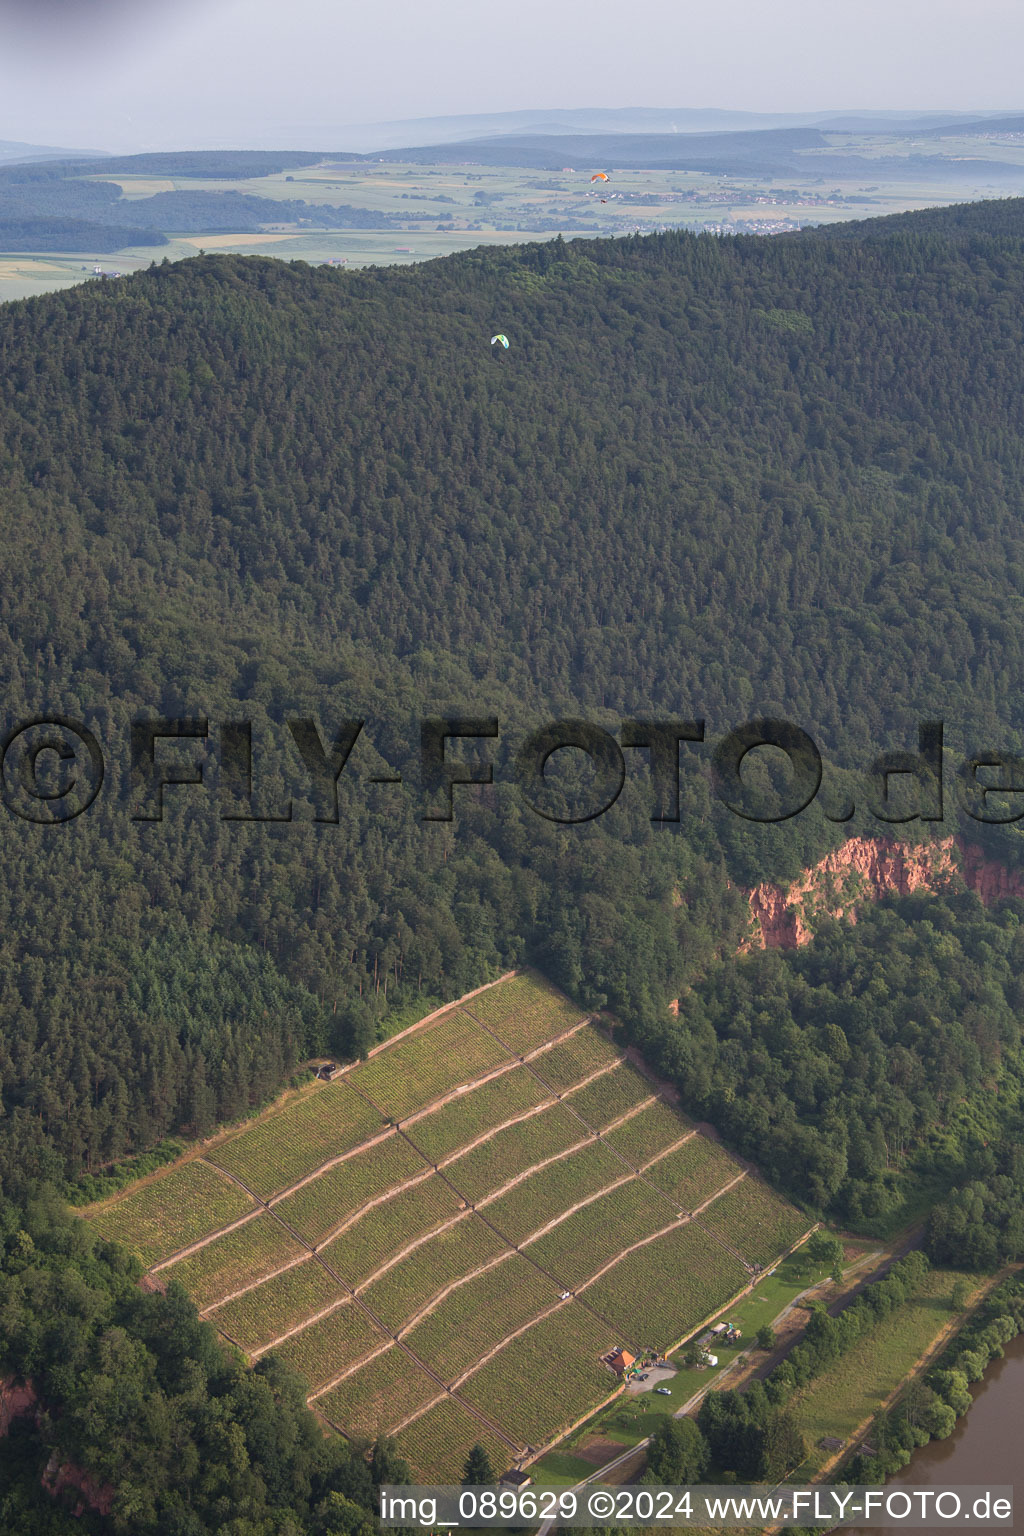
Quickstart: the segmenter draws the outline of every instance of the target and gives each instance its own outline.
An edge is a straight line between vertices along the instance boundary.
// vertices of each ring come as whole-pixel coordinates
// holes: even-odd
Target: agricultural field
[[[692,1124],[669,1104],[660,1099],[606,1133],[604,1140],[636,1167],[642,1168],[678,1142],[693,1129]]]
[[[341,1299],[345,1292],[316,1259],[311,1257],[307,1261],[291,1268],[210,1312],[210,1320],[248,1353],[267,1344]]]
[[[742,1255],[747,1262],[767,1265],[809,1229],[811,1222],[759,1180],[747,1178],[716,1200],[697,1218],[701,1224]]]
[[[592,1134],[573,1114],[557,1103],[539,1113],[499,1131],[489,1140],[446,1165],[445,1175],[471,1203],[476,1203],[545,1159],[587,1142]]]
[[[407,1460],[414,1475],[425,1484],[460,1485],[469,1451],[478,1443],[484,1446],[495,1472],[500,1476],[510,1462],[512,1453],[509,1446],[453,1398],[447,1397],[414,1420],[397,1438],[398,1453]]]
[[[373,1207],[321,1251],[326,1262],[353,1288],[364,1282],[391,1257],[417,1238],[457,1215],[463,1207],[459,1197],[439,1175],[433,1173],[429,1178],[403,1191],[392,1199]]]
[[[214,1239],[192,1254],[176,1261],[161,1272],[161,1278],[176,1278],[186,1287],[199,1309],[203,1310],[244,1286],[251,1285],[306,1252],[306,1248],[289,1234],[268,1214],[262,1214],[243,1225]]]
[[[355,1370],[329,1391],[316,1399],[316,1409],[333,1424],[351,1436],[364,1436],[371,1439],[388,1432],[416,1409],[443,1395],[443,1387],[423,1371],[398,1344],[394,1344]]]
[[[580,1022],[587,1012],[571,1002],[545,980],[526,974],[520,974],[472,998],[466,1005],[466,1011],[488,1028],[512,1051],[519,1054],[526,1053]]]
[[[180,1249],[257,1209],[255,1202],[241,1188],[206,1163],[193,1159],[138,1185],[109,1204],[89,1213],[88,1220],[95,1231],[135,1252],[147,1266],[160,1262]]]
[[[367,1307],[391,1330],[397,1330],[445,1287],[508,1250],[502,1238],[476,1214],[470,1213],[426,1242],[390,1269],[360,1294]]]
[[[590,1278],[625,1248],[669,1226],[676,1218],[671,1204],[637,1179],[595,1200],[563,1221],[525,1248],[526,1255],[571,1290]]]
[[[390,1119],[399,1120],[454,1088],[484,1074],[510,1059],[509,1054],[490,1034],[464,1012],[456,1009],[415,1033],[400,1040],[356,1067],[347,1079],[354,1089],[368,1097]]]
[[[339,1225],[370,1201],[403,1184],[406,1180],[429,1172],[428,1166],[404,1137],[396,1132],[364,1151],[356,1152],[274,1204],[275,1214],[294,1228],[311,1246],[319,1244]]]
[[[600,1358],[619,1342],[612,1328],[595,1318],[580,1303],[570,1302],[510,1342],[459,1387],[458,1396],[469,1405],[488,1415],[508,1437],[522,1446],[539,1447],[615,1390],[616,1380]]]
[[[644,1174],[645,1179],[671,1198],[682,1211],[690,1212],[743,1171],[721,1146],[702,1135],[697,1134],[677,1148],[648,1166]]]
[[[364,1310],[355,1301],[345,1301],[328,1314],[307,1326],[274,1348],[273,1353],[304,1378],[314,1391],[386,1342],[386,1335],[380,1332]]]
[[[569,1093],[564,1101],[570,1109],[595,1131],[601,1131],[652,1097],[656,1091],[654,1085],[638,1071],[627,1063],[623,1063],[580,1088]]]
[[[492,1223],[516,1246],[571,1207],[619,1181],[633,1177],[631,1170],[615,1153],[595,1140],[530,1175],[484,1208],[487,1220]],[[672,1214],[666,1209],[666,1220]]]
[[[665,1352],[744,1287],[750,1278],[743,1266],[710,1235],[691,1221],[631,1252],[581,1293],[583,1301],[625,1337],[644,1347]]]
[[[265,1201],[315,1170],[326,1161],[355,1147],[382,1127],[382,1116],[343,1081],[320,1087],[251,1125],[206,1153],[206,1160],[239,1178]]]
[[[559,1300],[558,1286],[535,1268],[525,1257],[515,1255],[455,1289],[431,1312],[404,1336],[404,1341],[428,1367],[449,1384],[510,1332],[517,1330]]]
[[[488,1081],[404,1126],[405,1133],[430,1164],[439,1164],[461,1148],[467,1147],[481,1135],[547,1101],[551,1096],[527,1067],[518,1066]]]
[[[557,1093],[563,1092],[601,1068],[621,1059],[621,1054],[612,1042],[594,1025],[585,1025],[563,1040],[558,1042],[531,1059],[530,1068]]]

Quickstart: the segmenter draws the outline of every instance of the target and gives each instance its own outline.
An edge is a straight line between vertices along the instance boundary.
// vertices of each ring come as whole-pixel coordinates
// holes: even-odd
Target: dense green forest
[[[92,809],[64,827],[5,820],[8,854],[0,897],[0,1171],[8,1184],[37,1173],[60,1179],[256,1105],[312,1051],[348,1052],[388,1007],[457,993],[529,957],[589,1005],[608,1005],[646,1039],[663,1031],[666,1002],[704,975],[707,988],[669,1029],[682,1055],[715,1033],[716,964],[746,932],[744,885],[793,875],[852,830],[892,830],[867,816],[831,822],[877,752],[916,747],[918,721],[944,718],[950,768],[944,833],[957,824],[951,767],[968,750],[1022,745],[1016,685],[1022,674],[1024,243],[1007,233],[956,240],[901,232],[887,241],[713,239],[682,234],[468,253],[412,268],[346,273],[248,258],[204,257],[0,310],[0,647],[6,724],[56,712],[88,722],[107,754],[107,779]],[[628,749],[626,790],[607,816],[569,827],[541,819],[512,783],[512,760],[525,732],[558,716],[583,716],[616,732],[624,719],[706,720],[706,742],[683,746],[679,821],[656,824],[644,750]],[[784,715],[811,733],[827,760],[822,795],[804,815],[764,828],[727,811],[709,792],[710,747],[731,727],[757,715]],[[420,720],[427,714],[499,718],[500,737],[453,747],[453,757],[494,757],[494,787],[456,790],[454,822],[422,820]],[[209,719],[209,738],[163,744],[166,759],[207,762],[205,785],[168,788],[163,822],[133,821],[128,728],[136,715]],[[949,1086],[942,1065],[909,1032],[913,973],[897,937],[892,1016],[866,1054],[909,1052],[911,1139]],[[312,790],[286,721],[306,716],[330,739],[348,719],[366,722],[339,782],[339,823]],[[227,821],[216,768],[226,721],[252,719],[256,807],[292,822]],[[812,1145],[838,1069],[805,1086],[795,1058],[765,1094],[794,1132],[790,1155]],[[1003,921],[974,914],[963,958],[965,992],[984,990],[980,945],[994,947],[999,1008],[1016,1009]],[[888,1182],[873,1141],[852,1175],[824,1167],[814,1200],[877,1203]],[[992,1066],[984,1031],[971,1025],[956,1067],[970,1098]],[[871,961],[840,933],[821,952],[860,988]],[[1016,828],[969,827],[1001,859],[1019,858]],[[798,1008],[801,981],[779,982],[773,1003]],[[796,1021],[779,1046],[802,1053],[807,1031]]]
[[[271,1358],[250,1371],[237,1353],[222,1346],[212,1325],[201,1322],[183,1289],[173,1282],[165,1296],[139,1290],[140,1264],[114,1245],[97,1242],[84,1224],[63,1213],[53,1197],[37,1193],[22,1206],[0,1204],[0,1379],[29,1380],[35,1397],[0,1439],[0,1518],[6,1531],[56,1536],[78,1531],[157,1536],[369,1536],[376,1528],[375,1485],[408,1481],[408,1470],[384,1441],[366,1459],[367,1447],[326,1436],[305,1403],[306,1385]],[[66,1489],[53,1495],[63,1471]],[[89,1506],[77,1519],[74,1511],[82,1502]]]

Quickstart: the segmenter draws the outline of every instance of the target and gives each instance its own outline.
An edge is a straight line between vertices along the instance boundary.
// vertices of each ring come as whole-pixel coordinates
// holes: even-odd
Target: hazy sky
[[[0,0],[0,138],[117,150],[227,144],[344,149],[344,125],[408,117],[543,107],[714,106],[763,111],[864,108],[1023,109],[1024,4],[1019,0],[571,0],[360,0],[28,0]]]

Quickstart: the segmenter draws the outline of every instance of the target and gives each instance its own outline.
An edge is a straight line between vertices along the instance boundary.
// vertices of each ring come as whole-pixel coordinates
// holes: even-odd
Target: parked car
[[[667,1395],[671,1396],[671,1390],[665,1387],[658,1387],[653,1390],[660,1395]]]

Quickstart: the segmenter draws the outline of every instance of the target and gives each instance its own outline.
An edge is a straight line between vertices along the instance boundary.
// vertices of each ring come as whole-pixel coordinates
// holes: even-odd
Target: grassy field
[[[324,1258],[351,1287],[362,1283],[390,1257],[419,1236],[458,1214],[462,1207],[460,1199],[439,1175],[435,1174],[389,1200],[372,1208],[322,1250]]]
[[[396,1343],[360,1367],[316,1401],[317,1410],[346,1433],[373,1438],[389,1431],[410,1413],[443,1393],[443,1388],[416,1365],[407,1353]]]
[[[682,1211],[691,1211],[741,1172],[740,1168],[723,1148],[702,1135],[698,1134],[646,1168],[644,1177],[673,1200]]]
[[[587,1141],[591,1132],[561,1105],[555,1104],[546,1110],[499,1131],[490,1139],[447,1165],[444,1174],[468,1200],[475,1203],[543,1160]]]
[[[313,1391],[384,1343],[386,1339],[359,1305],[352,1301],[347,1301],[274,1348],[273,1353],[306,1379]]]
[[[407,1136],[429,1162],[438,1164],[488,1131],[540,1104],[550,1097],[527,1067],[517,1066],[434,1110],[406,1127]]]
[[[882,1400],[902,1382],[915,1363],[945,1327],[956,1320],[949,1306],[950,1291],[959,1274],[936,1269],[924,1276],[911,1299],[872,1330],[830,1368],[790,1401],[789,1407],[808,1443],[810,1455],[799,1471],[799,1481],[813,1474],[832,1454],[817,1447],[818,1439],[830,1435],[845,1441],[859,1424],[876,1412]]]
[[[747,1178],[712,1203],[698,1218],[701,1224],[738,1251],[748,1263],[767,1264],[809,1228],[811,1222],[757,1179]]]
[[[346,1294],[316,1260],[311,1257],[308,1261],[291,1268],[220,1307],[211,1314],[211,1320],[245,1350],[250,1351],[270,1342],[341,1299]]]
[[[744,1267],[692,1221],[633,1251],[582,1293],[587,1304],[614,1325],[625,1337],[663,1353],[737,1292],[749,1281]]]
[[[530,1321],[558,1300],[558,1287],[521,1256],[515,1255],[451,1292],[429,1315],[411,1329],[404,1339],[415,1354],[448,1383],[452,1381],[510,1332]]]
[[[635,1180],[597,1199],[571,1215],[526,1248],[527,1256],[551,1273],[568,1289],[573,1289],[592,1276],[624,1248],[668,1226],[674,1216],[671,1204]]]
[[[458,1009],[410,1035],[355,1068],[348,1078],[352,1087],[372,1100],[386,1116],[396,1120],[424,1107],[435,1098],[509,1060],[508,1052],[485,1030]]]
[[[607,1133],[604,1139],[617,1151],[636,1167],[641,1168],[675,1144],[692,1129],[691,1123],[664,1101],[658,1100]]]
[[[468,1011],[497,1035],[509,1049],[517,1053],[527,1052],[576,1024],[585,1016],[585,1012],[544,980],[529,974],[522,974],[480,994],[466,1005]]]
[[[343,1081],[319,1087],[258,1121],[206,1153],[207,1160],[239,1178],[265,1200],[306,1176],[328,1159],[348,1151],[382,1127],[382,1116]]]
[[[572,1301],[512,1341],[458,1388],[458,1397],[487,1414],[507,1436],[522,1446],[540,1446],[615,1389],[616,1379],[599,1358],[618,1343],[611,1328],[596,1319],[580,1305]]]
[[[653,1084],[628,1063],[623,1063],[589,1083],[568,1093],[564,1101],[570,1109],[595,1131],[601,1131],[651,1097],[656,1091]]]
[[[224,1298],[236,1290],[265,1276],[307,1251],[269,1215],[261,1215],[244,1225],[218,1237],[194,1253],[176,1262],[160,1273],[162,1278],[180,1280],[201,1310]]]
[[[403,1136],[397,1133],[361,1152],[357,1152],[273,1205],[275,1214],[288,1223],[311,1245],[318,1244],[336,1227],[370,1201],[401,1185],[408,1179],[428,1171],[428,1165]]]
[[[563,1092],[602,1067],[621,1059],[621,1054],[611,1041],[595,1026],[587,1025],[542,1052],[531,1060],[531,1068],[556,1092]]]
[[[516,1246],[567,1209],[613,1184],[631,1176],[629,1169],[616,1154],[595,1140],[525,1178],[508,1192],[485,1206],[486,1217]]]
[[[211,1166],[193,1159],[134,1187],[108,1205],[89,1213],[90,1225],[103,1236],[115,1240],[139,1255],[145,1265],[153,1265],[210,1233],[256,1209],[255,1203],[243,1190]]]
[[[361,1295],[367,1306],[392,1330],[396,1330],[407,1322],[425,1305],[448,1285],[506,1251],[508,1246],[492,1228],[476,1214],[470,1213],[452,1226],[437,1234],[371,1284]]]
[[[478,1443],[484,1447],[497,1475],[501,1475],[510,1463],[511,1449],[462,1405],[451,1398],[446,1398],[413,1421],[398,1437],[398,1451],[409,1463],[414,1475],[423,1482],[455,1485],[460,1484],[469,1451]]]

